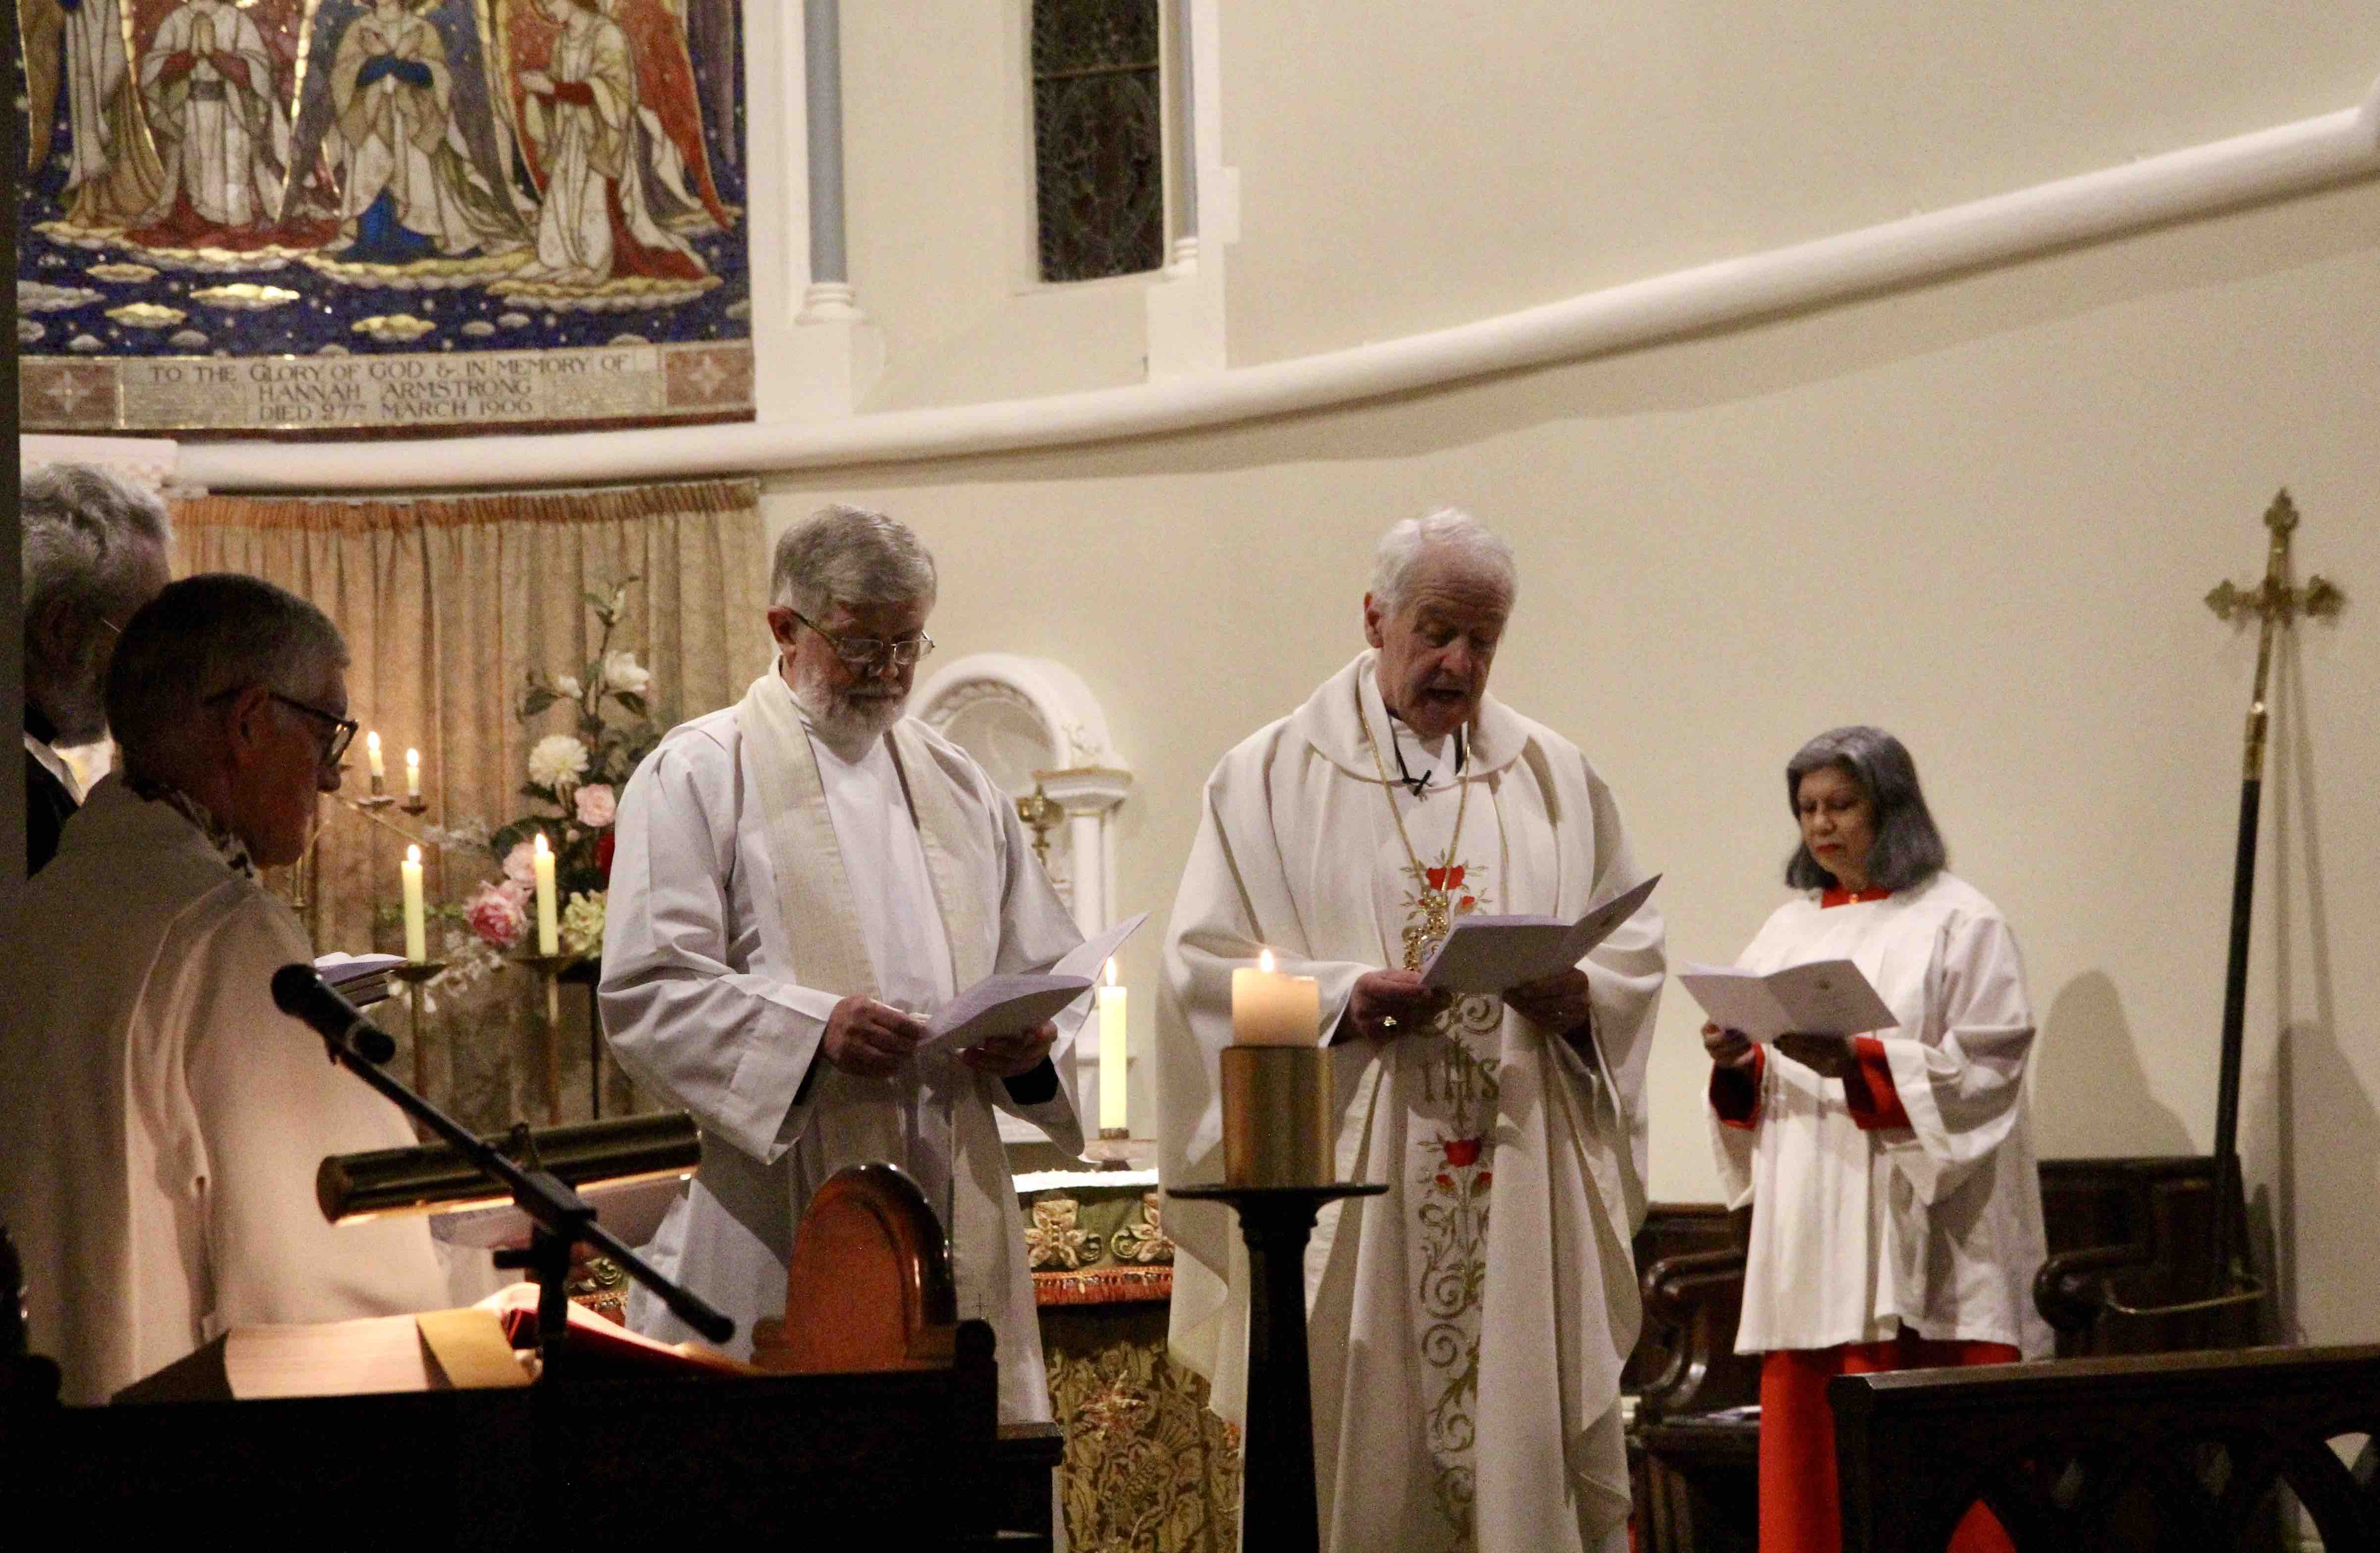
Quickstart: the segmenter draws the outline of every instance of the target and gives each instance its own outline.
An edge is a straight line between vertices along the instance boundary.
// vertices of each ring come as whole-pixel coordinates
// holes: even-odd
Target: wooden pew
[[[1635,1246],[1646,1321],[1622,1384],[1637,1399],[1629,1441],[1641,1546],[1649,1553],[1727,1553],[1756,1546],[1757,1422],[1713,1415],[1757,1400],[1759,1360],[1733,1353],[1751,1209],[1731,1214],[1717,1204],[1653,1206]],[[2049,1257],[2034,1280],[2035,1302],[2055,1330],[2060,1358],[2245,1346],[2262,1330],[2262,1296],[2222,1289],[2210,1261],[2214,1171],[2208,1158],[2046,1159],[2040,1167]],[[2147,1309],[2180,1302],[2194,1307],[2169,1314]]]
[[[1997,1513],[2020,1552],[2197,1553],[2275,1546],[2279,1538],[2279,1486],[2293,1491],[2330,1550],[2380,1548],[2380,1474],[2374,1473],[2369,1438],[2380,1435],[2380,1346],[2306,1349],[2265,1348],[1843,1377],[1831,1382],[1846,1553],[1939,1553],[1964,1510],[1980,1498]],[[2362,1457],[2350,1466],[2329,1442],[2362,1434]]]

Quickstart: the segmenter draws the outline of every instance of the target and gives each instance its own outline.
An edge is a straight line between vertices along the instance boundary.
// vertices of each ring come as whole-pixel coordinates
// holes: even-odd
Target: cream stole
[[[802,984],[837,994],[881,995],[851,900],[845,858],[834,831],[805,716],[783,677],[771,672],[755,680],[738,709],[745,757],[759,807],[786,940]],[[920,838],[951,956],[953,989],[963,990],[990,973],[996,937],[962,859],[984,849],[973,820],[915,724],[904,720],[889,734],[891,748]],[[985,1246],[1002,1247],[1013,1228],[1002,1208],[1012,1191],[991,1108],[972,1096],[951,1107],[951,1201],[932,1204],[950,1235],[964,1316],[987,1316],[1002,1302],[997,1250],[986,1264]],[[821,1053],[812,1072],[809,1128],[820,1147],[826,1173],[856,1162],[908,1160],[910,1110],[923,1075],[916,1070],[880,1079],[862,1078],[828,1065]],[[924,1098],[953,1085],[979,1093],[986,1081],[947,1058],[940,1058]]]

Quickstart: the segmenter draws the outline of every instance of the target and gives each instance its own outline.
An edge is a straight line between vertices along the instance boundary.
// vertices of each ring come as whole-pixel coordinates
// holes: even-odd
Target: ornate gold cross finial
[[[2301,613],[2313,618],[2336,614],[2345,601],[2342,591],[2318,574],[2310,577],[2302,588],[2292,588],[2288,582],[2289,538],[2301,520],[2286,488],[2278,492],[2263,519],[2273,536],[2268,552],[2267,573],[2258,584],[2243,589],[2226,578],[2205,596],[2205,602],[2219,618],[2228,621],[2245,613],[2285,624]]]
[[[1032,831],[1032,847],[1038,861],[1047,869],[1049,844],[1049,831],[1065,816],[1062,806],[1048,796],[1041,784],[1038,781],[1033,793],[1014,799],[1019,818]]]
[[[2336,614],[2344,603],[2344,592],[2319,575],[2311,576],[2302,588],[2292,588],[2289,582],[2290,535],[2301,520],[2285,487],[2277,493],[2263,520],[2271,532],[2265,576],[2253,587],[2242,590],[2227,578],[2207,595],[2204,602],[2225,621],[2253,615],[2262,625],[2252,702],[2247,721],[2244,777],[2252,783],[2260,781],[2267,720],[2266,691],[2276,634],[2300,615],[2321,617]]]

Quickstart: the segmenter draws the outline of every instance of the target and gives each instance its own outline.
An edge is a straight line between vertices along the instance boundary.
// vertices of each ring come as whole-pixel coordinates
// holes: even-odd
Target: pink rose
[[[527,921],[521,895],[514,884],[484,884],[467,905],[466,916],[469,927],[481,940],[500,950],[507,950],[520,940]]]
[[[576,790],[574,797],[577,817],[581,823],[590,828],[600,829],[613,825],[616,817],[616,801],[613,788],[610,784],[598,783],[581,786]]]
[[[534,845],[532,841],[525,840],[516,843],[508,853],[503,861],[503,868],[508,881],[526,890],[534,887]]]

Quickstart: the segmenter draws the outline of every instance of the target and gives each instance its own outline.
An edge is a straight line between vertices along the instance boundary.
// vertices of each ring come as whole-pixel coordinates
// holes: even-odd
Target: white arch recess
[[[1797,245],[1699,266],[1453,327],[1284,361],[1165,379],[1123,388],[843,418],[473,439],[475,466],[504,469],[516,485],[845,467],[1087,444],[1306,412],[1632,348],[1773,315],[1897,288],[2380,175],[2380,82],[2359,106]],[[255,491],[413,489],[422,483],[419,447],[407,442],[312,443],[221,442],[180,448],[176,479],[206,490]]]
[[[1133,775],[1111,747],[1104,711],[1081,677],[1055,661],[1004,653],[982,653],[957,660],[937,673],[915,694],[915,714],[974,756],[1014,800],[1039,792],[1063,811],[1048,828],[1050,872],[1081,932],[1089,937],[1110,927],[1115,914],[1115,812],[1129,790]],[[1097,1044],[1078,1044],[1071,1081],[1079,1105],[1097,1091]],[[1003,1140],[1038,1141],[1039,1131],[1003,1114],[999,1119]]]

